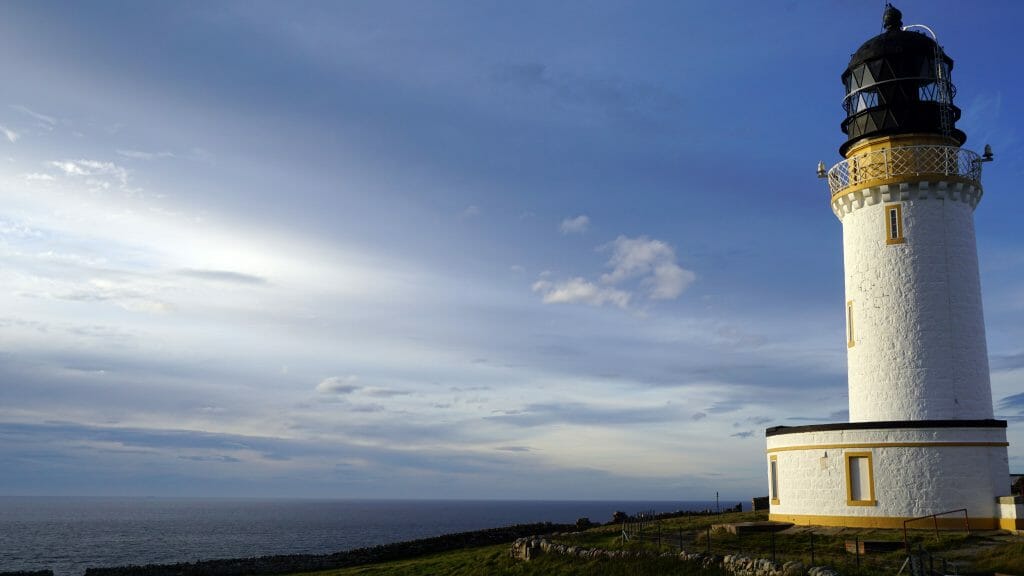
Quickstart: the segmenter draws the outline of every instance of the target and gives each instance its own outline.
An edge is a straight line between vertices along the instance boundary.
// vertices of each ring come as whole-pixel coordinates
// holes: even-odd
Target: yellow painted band
[[[1011,530],[1015,531],[1024,530],[1024,518],[1001,518],[999,521],[999,528],[1003,530]]]
[[[805,445],[771,448],[766,450],[767,454],[786,451],[820,450],[835,449],[859,449],[882,448],[902,448],[907,447],[911,448],[924,447],[1008,447],[1009,442],[890,442],[888,443],[850,443]]]
[[[838,516],[818,515],[784,514],[770,513],[768,519],[774,521],[789,522],[799,525],[836,526],[858,528],[902,529],[905,521],[912,518],[872,516]],[[1024,520],[992,518],[969,518],[969,525],[972,530],[980,529],[985,530],[1003,529],[1007,530],[1022,529],[1005,527],[1011,524],[1024,526]],[[949,518],[938,518],[938,528],[943,529],[965,529],[963,518],[947,517]],[[907,527],[914,529],[931,529],[936,525],[932,519],[912,521]]]

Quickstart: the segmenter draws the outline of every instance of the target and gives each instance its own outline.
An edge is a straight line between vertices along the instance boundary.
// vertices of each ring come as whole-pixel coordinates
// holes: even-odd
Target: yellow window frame
[[[902,206],[899,202],[895,204],[889,204],[885,205],[884,210],[886,225],[886,243],[890,245],[897,244],[901,244],[905,242],[903,227]]]
[[[846,307],[847,309],[847,345],[849,349],[855,346],[854,315],[853,316],[854,306],[854,300],[849,300]]]
[[[780,504],[779,495],[778,461],[776,455],[771,455],[769,459],[770,497],[771,504],[776,505]]]
[[[852,506],[876,506],[875,486],[873,474],[873,459],[871,452],[846,452],[844,454],[846,485],[847,505]],[[869,498],[865,500],[853,500],[853,484],[851,470],[851,460],[856,458],[865,458],[866,460],[868,475],[868,494]],[[864,488],[862,485],[862,492]]]

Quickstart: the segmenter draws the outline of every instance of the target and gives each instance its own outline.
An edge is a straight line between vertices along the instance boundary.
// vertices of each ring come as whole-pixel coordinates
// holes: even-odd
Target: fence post
[[[706,539],[707,555],[710,556],[711,554],[711,529],[710,524],[706,530]]]
[[[815,560],[814,539],[814,533],[813,530],[810,534],[810,542],[811,564],[812,568],[815,564]]]

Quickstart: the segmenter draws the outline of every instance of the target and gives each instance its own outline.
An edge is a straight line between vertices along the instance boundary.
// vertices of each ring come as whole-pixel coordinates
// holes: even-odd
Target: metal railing
[[[852,157],[835,164],[827,173],[830,193],[833,196],[849,188],[873,182],[897,181],[923,176],[933,176],[952,177],[980,185],[983,160],[976,152],[952,146],[934,145],[918,145],[883,149],[869,152]]]
[[[936,540],[938,541],[939,522],[938,517],[963,512],[963,523],[965,531],[970,535],[970,526],[967,508],[962,508],[933,514],[905,520],[903,523],[904,543],[906,550],[909,554],[911,549],[908,532],[908,524],[928,519],[932,519]]]

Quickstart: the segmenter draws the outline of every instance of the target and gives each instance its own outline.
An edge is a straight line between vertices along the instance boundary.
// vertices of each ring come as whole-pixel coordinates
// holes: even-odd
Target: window
[[[872,456],[870,452],[851,452],[845,454],[846,470],[847,504],[853,506],[876,506],[873,479]]]
[[[777,456],[770,456],[770,494],[771,504],[779,504],[778,481],[778,469]]]
[[[886,244],[900,244],[904,242],[902,213],[901,204],[891,204],[885,206],[886,228]]]
[[[849,349],[855,346],[854,327],[854,321],[853,312],[854,304],[852,300],[847,302],[847,311],[846,315],[847,325],[847,345]]]

